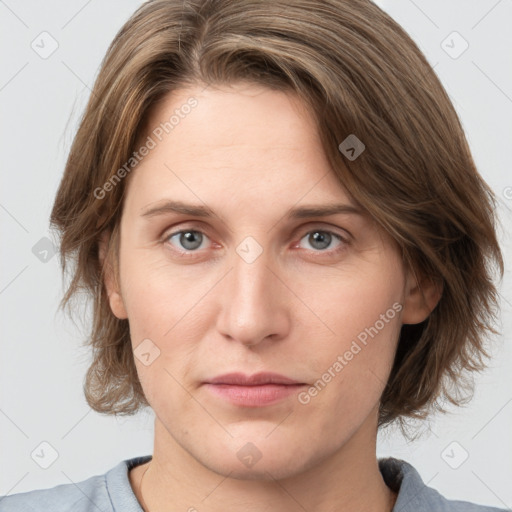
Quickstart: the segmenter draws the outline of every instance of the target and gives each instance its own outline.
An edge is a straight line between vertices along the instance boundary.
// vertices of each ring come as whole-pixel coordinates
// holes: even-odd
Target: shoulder
[[[105,512],[112,511],[112,508],[107,506],[108,502],[108,495],[106,487],[105,475],[97,475],[77,483],[62,484],[49,489],[41,489],[10,495],[0,497],[0,512],[36,512],[50,510],[53,512],[75,511],[73,512],[88,512],[93,510],[96,506]]]
[[[391,458],[379,459],[379,468],[387,485],[399,494],[392,512],[430,512],[434,510],[437,512],[505,512],[505,509],[500,509],[476,504],[464,501],[450,500],[443,497],[439,492],[423,483],[419,474],[412,465],[402,460]]]
[[[132,511],[137,512],[141,510],[129,483],[128,470],[146,460],[147,456],[124,460],[104,474],[96,475],[77,483],[62,484],[48,489],[42,489],[4,496],[0,496],[0,512],[59,512],[105,512]]]

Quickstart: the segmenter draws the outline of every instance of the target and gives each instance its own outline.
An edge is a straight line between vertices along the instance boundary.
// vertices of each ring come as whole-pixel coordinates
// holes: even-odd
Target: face
[[[347,450],[353,442],[368,443],[376,433],[378,403],[390,371],[401,324],[421,321],[425,314],[415,298],[415,287],[395,246],[350,198],[325,159],[313,120],[295,96],[244,83],[218,89],[190,88],[171,93],[150,113],[148,134],[155,143],[130,176],[120,227],[119,286],[107,281],[111,307],[116,317],[128,318],[138,374],[146,396],[160,424],[160,444],[183,452],[208,469],[240,478],[286,478]],[[286,385],[264,375],[259,385],[247,386],[248,382],[229,380],[226,374],[241,373],[247,378],[267,371],[290,379]],[[171,132],[157,131],[178,109],[182,114]],[[197,102],[194,108],[182,108],[193,96]]]

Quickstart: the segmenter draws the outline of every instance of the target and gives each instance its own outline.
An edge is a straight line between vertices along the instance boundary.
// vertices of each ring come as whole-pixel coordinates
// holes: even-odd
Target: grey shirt
[[[122,461],[103,475],[96,475],[77,483],[59,485],[49,489],[37,490],[0,497],[0,512],[144,512],[134,494],[129,481],[128,473],[130,469],[151,460],[151,454]],[[435,490],[425,485],[417,471],[407,462],[393,458],[379,459],[379,468],[387,485],[399,494],[392,512],[497,512],[506,510],[477,505],[462,501],[447,500]]]

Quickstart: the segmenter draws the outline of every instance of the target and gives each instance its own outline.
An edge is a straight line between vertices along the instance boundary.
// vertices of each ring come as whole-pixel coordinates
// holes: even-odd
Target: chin
[[[238,461],[234,461],[230,458],[229,460],[201,462],[210,470],[222,476],[238,480],[247,480],[268,481],[279,480],[292,477],[301,472],[304,468],[304,464],[294,460],[292,466],[291,461],[281,459],[280,461],[265,461],[262,459],[251,467],[246,467]]]
[[[238,438],[233,439],[226,445],[205,446],[194,454],[200,463],[217,474],[240,480],[251,480],[270,481],[292,477],[313,466],[319,461],[321,457],[313,453],[311,443],[307,444],[308,454],[304,450],[304,443],[300,442],[293,443],[281,436],[276,436],[271,442],[269,438],[247,436],[247,441],[242,441]]]

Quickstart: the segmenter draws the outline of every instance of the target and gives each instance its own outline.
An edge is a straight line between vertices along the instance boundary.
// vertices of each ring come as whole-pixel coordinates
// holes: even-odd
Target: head
[[[351,437],[397,420],[425,417],[441,397],[454,402],[463,376],[483,366],[485,336],[491,331],[496,301],[493,268],[502,271],[501,255],[496,239],[493,194],[477,172],[460,123],[444,89],[418,47],[394,21],[370,1],[340,2],[163,1],[145,2],[120,31],[109,48],[72,147],[52,214],[52,224],[60,230],[62,261],[75,263],[65,302],[85,287],[94,302],[94,322],[89,340],[94,356],[84,384],[87,401],[94,410],[109,414],[132,414],[148,404],[175,440],[209,467],[229,470],[233,452],[250,441],[257,446],[275,471],[306,466],[342,447]],[[233,371],[251,374],[263,371],[279,372],[303,384],[294,397],[264,408],[236,407],[211,394],[204,382]]]

